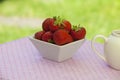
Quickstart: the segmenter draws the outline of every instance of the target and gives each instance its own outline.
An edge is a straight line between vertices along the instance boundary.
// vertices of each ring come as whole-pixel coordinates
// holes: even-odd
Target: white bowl
[[[74,55],[83,43],[84,43],[85,39],[83,39],[69,43],[61,46],[54,44],[50,43],[40,40],[35,39],[33,36],[29,36],[29,38],[34,45],[38,50],[44,58],[55,61],[60,62],[64,61],[72,57],[73,55],[73,53]]]

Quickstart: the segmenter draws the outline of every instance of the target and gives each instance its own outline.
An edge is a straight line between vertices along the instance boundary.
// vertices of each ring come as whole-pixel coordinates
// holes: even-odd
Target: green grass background
[[[44,19],[47,17],[58,16],[62,16],[69,20],[73,25],[76,25],[81,24],[81,26],[85,26],[87,33],[86,38],[90,40],[93,39],[91,38],[97,34],[102,34],[106,36],[110,35],[111,31],[115,29],[120,29],[120,0],[11,0],[7,0],[1,3],[0,4],[0,16],[16,16],[30,18],[37,18]],[[40,27],[33,28],[27,27],[26,26],[21,28],[17,26],[2,25],[1,23],[0,28],[0,43],[4,43],[5,42],[10,41],[26,36],[30,35],[34,33],[40,29],[41,25],[40,23]]]

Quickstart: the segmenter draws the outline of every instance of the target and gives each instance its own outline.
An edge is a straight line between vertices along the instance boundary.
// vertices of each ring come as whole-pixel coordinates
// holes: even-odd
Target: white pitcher
[[[115,30],[113,31],[112,32],[112,33],[108,38],[102,35],[96,35],[92,40],[92,41],[91,45],[94,52],[102,59],[106,62],[109,64],[107,65],[109,65],[113,68],[119,70],[120,70],[120,30]],[[94,43],[97,38],[103,38],[105,42],[104,45],[104,56],[99,52],[97,50],[94,46]]]

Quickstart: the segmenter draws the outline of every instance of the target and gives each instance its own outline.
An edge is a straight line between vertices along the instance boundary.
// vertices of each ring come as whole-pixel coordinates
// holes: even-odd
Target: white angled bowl
[[[38,50],[44,58],[55,61],[60,62],[64,61],[72,57],[77,51],[83,43],[84,43],[85,39],[83,39],[69,43],[61,46],[54,44],[50,43],[40,40],[35,39],[33,36],[29,36],[29,38],[33,44]]]

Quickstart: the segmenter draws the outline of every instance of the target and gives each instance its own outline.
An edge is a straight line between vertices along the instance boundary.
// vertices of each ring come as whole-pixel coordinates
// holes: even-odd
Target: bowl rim
[[[81,39],[67,44],[62,45],[58,45],[47,42],[40,40],[34,38],[34,35],[30,35],[32,36],[28,36],[28,38],[38,41],[40,41],[46,44],[48,44],[54,46],[59,47],[59,48],[68,46],[72,44],[79,43],[77,42],[83,41],[83,42],[87,39],[85,38]]]

